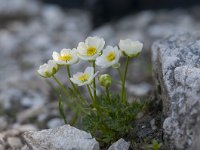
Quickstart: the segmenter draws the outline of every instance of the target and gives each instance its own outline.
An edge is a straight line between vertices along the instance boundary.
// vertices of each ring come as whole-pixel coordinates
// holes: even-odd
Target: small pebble
[[[60,126],[64,124],[64,122],[59,118],[55,118],[51,119],[49,122],[48,120],[47,126],[50,128],[55,128]]]
[[[155,119],[153,119],[150,121],[151,127],[153,130],[157,129],[157,126],[155,124]]]
[[[37,129],[38,128],[31,124],[24,124],[26,125],[22,125],[16,128],[18,130],[21,132],[30,131],[36,131]]]
[[[142,128],[146,128],[145,124],[144,126],[143,124]]]

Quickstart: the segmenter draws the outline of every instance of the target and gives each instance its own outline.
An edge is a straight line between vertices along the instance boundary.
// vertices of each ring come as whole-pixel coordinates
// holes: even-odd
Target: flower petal
[[[71,49],[67,49],[65,48],[61,50],[60,54],[61,56],[64,55],[71,53]]]
[[[59,59],[60,55],[59,53],[54,51],[52,55],[53,59],[55,60],[59,60],[58,57]]]
[[[85,43],[81,42],[78,44],[77,51],[77,53],[81,55],[86,55],[87,45]]]
[[[98,70],[96,73],[90,76],[87,82],[90,84],[95,77],[96,77],[99,72]]]
[[[92,67],[87,67],[84,72],[85,73],[89,75],[90,76],[94,74],[94,68]]]

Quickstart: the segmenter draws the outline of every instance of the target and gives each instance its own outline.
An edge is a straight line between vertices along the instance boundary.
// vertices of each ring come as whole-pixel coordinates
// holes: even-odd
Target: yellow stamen
[[[79,76],[79,80],[82,82],[86,82],[88,80],[89,76],[88,74],[81,74],[83,75]]]
[[[59,60],[66,61],[70,61],[72,59],[72,55],[70,54],[63,54],[65,55],[61,55],[59,58]]]
[[[107,60],[110,61],[114,60],[115,58],[115,53],[114,52],[110,52],[106,57]]]
[[[88,56],[92,56],[96,54],[97,50],[96,47],[88,47],[87,50],[87,54]]]

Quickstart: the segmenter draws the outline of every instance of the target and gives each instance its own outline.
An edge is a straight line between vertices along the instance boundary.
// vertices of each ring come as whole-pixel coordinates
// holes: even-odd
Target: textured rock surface
[[[40,131],[36,132],[25,132],[23,136],[28,146],[31,150],[39,150],[37,149],[43,150],[47,150],[45,149],[52,150],[73,150],[71,149],[78,150],[99,150],[99,143],[93,138],[92,138],[91,134],[88,133],[84,131],[82,131],[70,126],[71,125],[65,125],[58,128],[45,130]]]
[[[163,125],[164,131],[164,136],[165,142],[169,145],[170,149],[191,150],[195,150],[199,148],[200,136],[199,132],[200,122],[200,36],[187,33],[180,33],[169,37],[154,43],[152,47],[152,57],[154,73],[157,91],[157,95],[162,99],[164,114],[166,118]]]
[[[16,124],[11,128],[10,126],[10,129],[2,132],[0,132],[0,150],[10,150],[21,149],[24,145],[24,140],[22,138],[22,134],[26,131],[36,131],[37,129],[36,127],[30,124],[22,125]]]
[[[108,150],[128,150],[130,145],[130,142],[126,142],[124,139],[120,139],[114,143],[110,146]]]

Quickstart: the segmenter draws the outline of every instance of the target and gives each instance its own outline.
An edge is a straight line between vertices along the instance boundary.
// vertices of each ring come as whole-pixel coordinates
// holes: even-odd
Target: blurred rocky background
[[[3,137],[7,149],[18,148],[23,147],[23,142],[20,138],[21,133],[27,130],[35,130],[47,128],[53,128],[62,125],[63,121],[60,118],[57,108],[57,100],[56,96],[52,95],[52,89],[49,84],[45,80],[38,76],[36,72],[39,66],[51,58],[52,51],[59,51],[63,48],[72,48],[77,46],[78,42],[83,41],[88,35],[95,35],[105,38],[107,44],[116,45],[120,39],[127,38],[144,42],[144,50],[141,56],[131,62],[128,77],[127,88],[130,95],[130,99],[136,96],[145,96],[152,91],[151,55],[150,50],[152,42],[175,32],[183,32],[187,31],[195,33],[200,32],[200,6],[198,6],[198,0],[183,1],[179,0],[175,1],[171,1],[164,0],[161,4],[159,0],[138,1],[124,0],[115,1],[111,0],[68,0],[70,1],[54,0],[0,0],[0,133],[0,141]],[[72,71],[82,70],[84,64],[80,64],[75,66]],[[64,69],[62,75],[62,80],[66,81]],[[116,71],[110,69],[113,76],[117,75]]]

